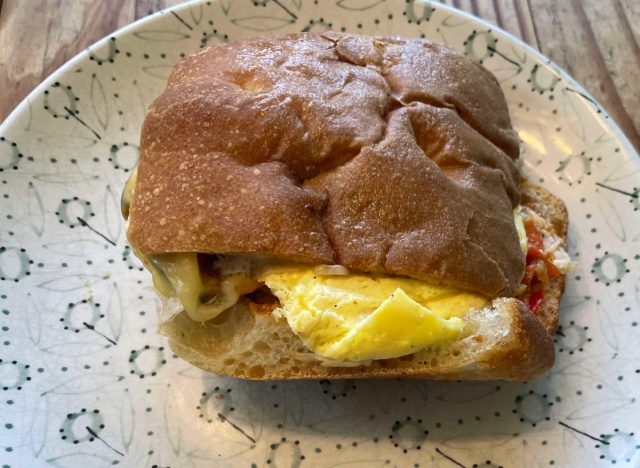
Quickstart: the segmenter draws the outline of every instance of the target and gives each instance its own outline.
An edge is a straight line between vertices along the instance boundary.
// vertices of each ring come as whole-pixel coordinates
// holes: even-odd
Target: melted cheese
[[[145,256],[140,253],[136,252],[152,275],[154,287],[163,298],[176,297],[192,320],[202,322],[213,319],[225,310],[235,305],[240,297],[253,291],[261,285],[243,275],[233,275],[220,278],[206,277],[201,274],[196,253],[180,253]]]
[[[121,196],[121,212],[124,218],[128,220],[131,203],[133,199],[134,192],[137,179],[137,168],[135,168],[127,180]]]

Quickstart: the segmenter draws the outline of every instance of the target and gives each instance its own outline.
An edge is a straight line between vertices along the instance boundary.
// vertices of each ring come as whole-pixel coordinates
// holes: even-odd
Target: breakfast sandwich
[[[204,48],[181,61],[172,72],[165,92],[151,105],[142,128],[140,162],[123,193],[123,214],[129,219],[128,238],[134,251],[152,275],[154,287],[163,301],[159,329],[177,355],[209,372],[251,379],[370,377],[411,377],[441,379],[530,379],[549,369],[554,361],[553,335],[558,325],[559,300],[571,261],[566,251],[567,213],[563,202],[542,188],[522,181],[518,165],[519,140],[511,125],[505,99],[496,78],[483,67],[446,46],[419,39],[327,33],[260,37]]]

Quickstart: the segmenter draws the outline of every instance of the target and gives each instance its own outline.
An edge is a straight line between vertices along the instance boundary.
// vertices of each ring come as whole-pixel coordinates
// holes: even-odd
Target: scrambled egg
[[[463,320],[457,317],[472,308],[482,308],[488,301],[483,297],[451,288],[436,286],[418,280],[380,275],[354,274],[335,276],[320,276],[312,268],[302,271],[271,273],[264,274],[260,278],[279,299],[281,306],[273,313],[285,318],[292,329],[310,350],[325,358],[344,361],[356,361],[397,357],[413,353],[429,345],[455,338],[463,329]]]

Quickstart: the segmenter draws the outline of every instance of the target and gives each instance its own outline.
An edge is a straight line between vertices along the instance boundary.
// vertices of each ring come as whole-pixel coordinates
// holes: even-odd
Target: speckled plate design
[[[192,3],[154,15],[109,36],[71,60],[36,89],[0,127],[0,463],[1,467],[200,466],[280,467],[299,466],[444,466],[640,466],[640,212],[640,159],[614,123],[585,90],[544,57],[499,29],[449,8],[420,1],[344,0],[222,0]],[[568,280],[557,337],[557,363],[550,373],[529,383],[480,382],[468,383],[397,380],[372,381],[246,382],[204,373],[172,355],[164,339],[155,333],[158,304],[148,275],[128,248],[118,202],[125,179],[138,160],[139,129],[147,107],[162,90],[173,64],[198,47],[255,35],[292,31],[320,31],[330,29],[363,33],[420,36],[449,44],[481,62],[498,77],[507,96],[513,121],[522,139],[526,174],[565,199],[571,216],[570,251],[578,264]]]

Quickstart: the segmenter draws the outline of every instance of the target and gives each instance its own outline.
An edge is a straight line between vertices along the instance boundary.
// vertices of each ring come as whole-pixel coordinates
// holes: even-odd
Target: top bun
[[[511,211],[519,202],[518,137],[511,127],[506,102],[497,81],[485,68],[446,46],[424,40],[395,37],[370,37],[329,32],[320,34],[297,34],[256,38],[205,48],[187,57],[175,67],[164,93],[152,104],[142,128],[140,160],[128,234],[130,242],[142,252],[265,253],[281,259],[322,264],[337,263],[354,270],[404,275],[474,291],[489,297],[513,294],[523,273],[524,261]]]

